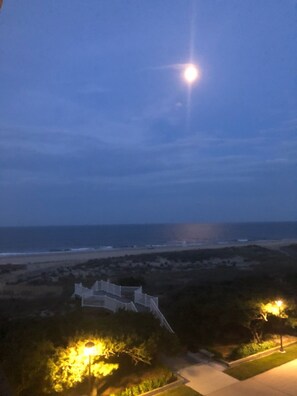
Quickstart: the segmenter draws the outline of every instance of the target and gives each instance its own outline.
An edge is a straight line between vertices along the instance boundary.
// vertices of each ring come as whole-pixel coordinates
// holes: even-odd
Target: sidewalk
[[[194,365],[189,366],[178,371],[178,374],[182,377],[187,381],[185,384],[193,389],[203,395],[207,395],[219,389],[227,387],[240,381],[224,373],[219,369],[214,368],[207,364],[203,363],[199,363]]]
[[[201,354],[197,353],[195,356],[183,355],[173,358],[165,359],[164,363],[183,378],[186,380],[185,385],[193,389],[203,395],[207,395],[217,390],[238,382],[238,380],[224,373],[225,366],[213,360],[207,358]]]
[[[297,359],[289,362],[246,380],[239,381],[221,371],[225,369],[221,364],[201,357],[201,362],[195,363],[189,356],[186,355],[173,358],[166,362],[171,369],[178,373],[186,381],[185,385],[205,396],[290,396],[297,396]]]
[[[208,396],[255,396],[253,395],[262,396],[297,396],[297,359],[287,363],[251,378],[226,387],[208,394]]]

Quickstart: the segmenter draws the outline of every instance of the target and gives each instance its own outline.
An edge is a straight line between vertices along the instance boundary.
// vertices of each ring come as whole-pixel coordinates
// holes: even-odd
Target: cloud
[[[126,185],[137,187],[144,186],[148,188],[154,186],[206,182],[210,183],[227,181],[241,182],[259,178],[265,175],[272,175],[276,169],[293,169],[296,165],[296,161],[281,155],[281,150],[275,151],[275,143],[262,137],[256,137],[249,139],[225,139],[211,136],[205,132],[190,136],[179,135],[176,139],[165,139],[157,144],[143,145],[141,139],[132,145],[123,136],[119,138],[119,133],[130,131],[130,124],[119,125],[106,122],[103,135],[109,137],[102,141],[100,133],[93,132],[84,134],[81,129],[71,130],[56,128],[33,129],[27,128],[7,128],[1,130],[2,140],[1,157],[2,181],[14,183],[75,183],[84,182],[93,184],[102,183],[108,186],[118,187]],[[112,131],[111,136],[106,135],[106,131]],[[251,152],[245,151],[248,145]],[[141,136],[142,132],[135,128],[138,132]],[[16,147],[19,148],[16,156]],[[160,131],[160,126],[155,127]],[[126,144],[121,144],[123,139]]]
[[[114,120],[111,115],[87,107],[84,114],[81,106],[73,100],[61,98],[58,102],[56,94],[32,92],[28,96],[35,104],[39,100],[53,112],[56,105],[65,109],[65,114],[80,111],[79,123],[65,123],[58,118],[54,125],[17,125],[7,124],[0,128],[1,142],[0,152],[1,172],[1,183],[48,184],[85,184],[105,186],[109,189],[120,189],[125,187],[150,189],[155,187],[207,183],[217,183],[230,182],[237,183],[250,182],[262,179],[264,184],[276,174],[287,171],[288,175],[296,171],[296,159],[297,138],[290,133],[296,124],[295,118],[285,121],[278,127],[251,133],[243,137],[238,133],[231,134],[215,129],[203,129],[194,126],[190,132],[184,129],[184,110],[176,96],[170,95],[146,106],[134,118],[132,111]],[[84,85],[86,94],[94,92],[101,92],[99,87]],[[277,129],[283,129],[287,133],[279,133]]]
[[[296,140],[297,130],[297,118],[292,118],[290,119],[284,120],[280,125],[260,130],[260,132],[259,133],[265,136],[265,135],[269,135],[288,134],[295,133],[295,138]]]

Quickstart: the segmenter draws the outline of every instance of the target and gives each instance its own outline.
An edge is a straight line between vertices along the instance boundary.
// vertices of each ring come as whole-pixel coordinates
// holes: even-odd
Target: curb
[[[139,396],[151,396],[156,395],[162,392],[167,390],[172,389],[180,385],[182,385],[187,381],[177,374],[174,375],[179,378],[175,381],[163,386],[147,392],[145,393],[140,394]]]
[[[279,350],[280,346],[276,346],[276,347],[260,352],[256,353],[257,354],[250,355],[246,357],[229,362],[222,360],[227,366],[231,368],[241,364],[242,363],[248,362],[251,361],[256,360],[263,357],[268,356],[274,353]],[[289,346],[293,344],[297,343],[296,339],[295,341],[287,342],[289,343],[284,344],[284,347]]]

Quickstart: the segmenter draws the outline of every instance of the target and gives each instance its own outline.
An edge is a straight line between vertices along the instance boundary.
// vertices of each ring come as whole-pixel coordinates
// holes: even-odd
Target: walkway
[[[238,380],[226,374],[219,370],[214,368],[207,364],[196,364],[182,369],[178,372],[180,376],[187,380],[187,383],[185,384],[198,392],[203,395],[208,395],[213,392],[219,389],[227,387],[238,382]]]
[[[191,364],[193,361],[187,357],[180,357],[166,362],[171,368],[178,372],[186,381],[185,385],[190,387],[202,395],[213,396],[297,396],[297,359],[246,380],[240,381],[222,372],[226,368],[212,361],[201,359],[201,363]]]
[[[249,379],[224,388],[220,390],[208,394],[208,396],[255,396],[253,395],[262,396],[297,396],[297,359],[265,372]]]
[[[210,359],[199,353],[194,354],[187,354],[174,357],[163,357],[163,363],[177,373],[186,380],[185,385],[193,389],[203,395],[207,395],[217,390],[238,382],[238,380],[222,372],[226,369],[226,366]]]

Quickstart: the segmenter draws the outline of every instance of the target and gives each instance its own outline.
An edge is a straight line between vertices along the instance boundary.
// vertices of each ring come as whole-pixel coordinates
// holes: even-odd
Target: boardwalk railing
[[[84,297],[82,296],[88,297],[93,295],[93,291],[90,289],[83,286],[82,287],[82,283],[78,283],[80,284],[75,284],[75,289],[74,294],[75,296]]]
[[[173,330],[162,313],[158,307],[158,298],[141,292],[141,291],[137,290],[134,294],[134,302],[149,308],[150,312],[160,321],[161,325],[167,329],[169,331],[173,333]]]
[[[158,297],[154,297],[144,293],[141,292],[143,291],[136,290],[134,293],[134,302],[136,303],[144,306],[150,308],[151,301],[155,301],[154,302],[158,307]]]
[[[174,333],[174,332],[167,320],[153,300],[151,300],[150,303],[150,310],[153,315],[160,321],[161,325],[162,326],[166,328],[169,332]]]
[[[99,307],[107,309],[113,312],[123,309],[138,312],[136,305],[137,304],[144,306],[160,321],[161,325],[169,331],[173,333],[173,330],[158,307],[158,298],[144,293],[142,291],[142,287],[119,286],[115,284],[101,280],[102,281],[96,281],[90,289],[83,286],[82,283],[75,284],[75,288],[74,295],[80,297],[81,299],[82,306],[89,307]],[[134,293],[134,301],[120,301],[125,299],[122,293]]]
[[[92,290],[97,291],[103,291],[109,294],[111,294],[120,297],[122,296],[122,293],[121,286],[108,282],[102,280],[100,281],[96,281],[92,287]]]
[[[121,286],[122,293],[132,293],[136,291],[138,291],[142,292],[142,286]]]
[[[85,307],[99,307],[107,309],[113,312],[116,312],[121,309],[137,312],[137,308],[136,308],[134,303],[130,302],[126,303],[105,295],[88,297],[83,296],[82,299],[82,306]]]

